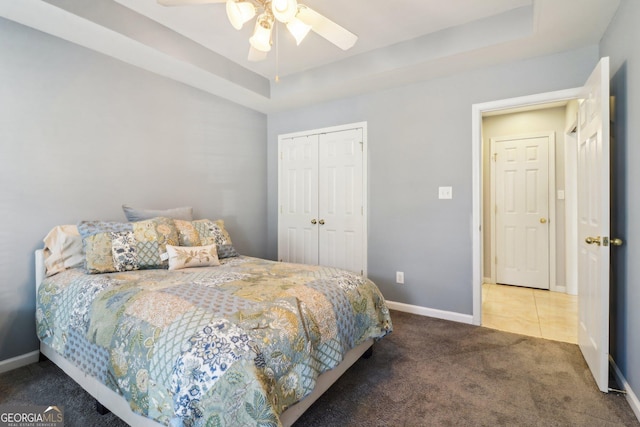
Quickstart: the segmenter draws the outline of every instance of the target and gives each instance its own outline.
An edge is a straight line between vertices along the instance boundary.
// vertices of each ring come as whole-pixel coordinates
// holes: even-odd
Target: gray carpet
[[[393,311],[394,332],[374,346],[374,355],[368,360],[361,359],[298,420],[294,427],[333,426],[620,426],[640,426],[624,397],[614,393],[604,394],[599,392],[577,346]],[[0,403],[28,403],[65,405],[66,426],[122,426],[126,425],[110,413],[102,417],[96,413],[92,399],[52,363],[45,361],[0,375]]]

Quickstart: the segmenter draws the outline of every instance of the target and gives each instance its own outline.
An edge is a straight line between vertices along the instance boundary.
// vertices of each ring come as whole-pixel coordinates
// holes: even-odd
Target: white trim
[[[578,295],[577,272],[578,248],[577,193],[577,139],[576,135],[567,133],[565,136],[565,150],[564,154],[565,164],[565,252],[565,292],[572,295]],[[576,126],[574,123],[571,127]]]
[[[609,356],[610,363],[613,368],[616,379],[626,393],[625,395],[626,399],[634,413],[637,419],[640,421],[640,400],[629,384],[611,356]]]
[[[496,259],[497,255],[496,234],[496,207],[497,203],[496,198],[496,159],[494,150],[496,150],[496,138],[489,138],[489,159],[490,179],[489,198],[488,200],[483,186],[481,197],[481,205],[484,209],[485,204],[489,202],[490,218],[490,232],[489,236],[490,246],[490,283],[497,283],[497,264]],[[484,153],[486,146],[486,142],[483,134],[482,152]],[[483,259],[483,267],[485,264],[485,260]],[[483,158],[483,164],[485,162]]]
[[[551,290],[558,293],[569,293],[567,292],[567,288],[566,286],[558,285],[556,284],[555,288]]]
[[[472,202],[471,228],[472,240],[472,280],[473,308],[472,312],[474,325],[481,325],[482,309],[481,310],[482,298],[482,284],[481,280],[484,274],[483,263],[483,251],[482,226],[483,220],[481,199],[483,182],[482,171],[482,157],[481,153],[483,137],[482,136],[482,116],[483,110],[480,104],[473,104],[472,109]]]
[[[337,132],[354,129],[360,128],[364,128],[364,134],[366,137],[366,133],[367,121],[358,122],[339,125],[322,128],[301,131],[278,135],[278,138],[293,138],[302,136],[306,136],[310,134],[319,134],[324,133]]]
[[[447,311],[402,303],[386,300],[387,305],[390,309],[419,315],[468,324],[472,324],[473,319],[471,315]]]
[[[557,207],[556,200],[557,196],[556,171],[557,167],[556,162],[556,134],[554,130],[549,133],[549,139],[550,145],[548,153],[549,169],[548,191],[549,203],[548,210],[549,219],[548,223],[549,227],[549,290],[558,292],[557,277],[557,226],[556,228],[557,218],[556,211]]]
[[[482,103],[472,105],[472,136],[471,140],[472,162],[472,214],[471,221],[472,243],[472,278],[473,300],[473,325],[481,325],[482,308],[482,297],[481,293],[483,273],[482,263],[483,257],[482,240],[482,230],[481,226],[483,217],[481,208],[482,182],[482,158],[481,154],[482,142],[482,117],[483,113],[517,107],[534,105],[579,98],[581,94],[581,88],[573,88],[564,90]]]
[[[368,203],[368,141],[367,122],[361,122],[352,124],[362,128],[363,146],[363,157],[362,170],[363,176],[362,187],[363,195],[362,193],[363,225],[363,235],[362,239],[363,249],[363,276],[368,278],[368,217],[369,219]]]
[[[11,358],[4,360],[0,361],[0,374],[25,366],[35,363],[39,362],[39,353],[41,353],[37,350],[32,352],[31,352]]]

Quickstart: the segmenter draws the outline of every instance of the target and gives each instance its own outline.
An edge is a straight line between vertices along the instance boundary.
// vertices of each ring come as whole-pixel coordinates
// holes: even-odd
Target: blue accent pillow
[[[122,205],[123,211],[128,221],[139,221],[156,218],[157,217],[162,217],[181,220],[191,221],[193,220],[192,207],[189,206],[173,208],[164,210],[140,209],[126,205]]]

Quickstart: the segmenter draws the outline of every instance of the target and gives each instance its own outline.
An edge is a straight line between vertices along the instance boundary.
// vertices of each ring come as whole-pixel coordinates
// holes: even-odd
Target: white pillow
[[[61,225],[53,228],[42,241],[45,243],[44,250],[44,261],[46,269],[46,276],[48,277],[65,270],[69,268],[79,267],[83,266],[84,258],[82,240],[76,225]]]
[[[167,255],[168,253],[169,270],[175,270],[193,267],[197,267],[216,266],[220,265],[217,253],[217,249],[215,244],[204,246],[194,246],[186,247],[166,245]]]

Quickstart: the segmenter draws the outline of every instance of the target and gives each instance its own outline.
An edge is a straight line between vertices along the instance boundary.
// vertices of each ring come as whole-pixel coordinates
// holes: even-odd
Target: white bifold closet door
[[[278,257],[280,261],[323,265],[346,269],[360,274],[364,273],[364,225],[363,128],[355,128],[331,132],[299,134],[290,137],[284,136],[279,139],[279,210],[278,233]]]

